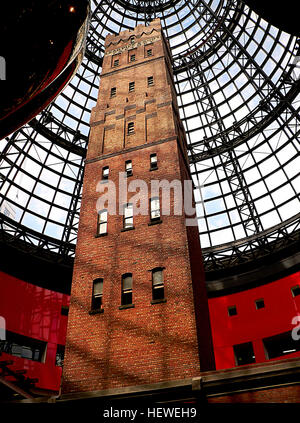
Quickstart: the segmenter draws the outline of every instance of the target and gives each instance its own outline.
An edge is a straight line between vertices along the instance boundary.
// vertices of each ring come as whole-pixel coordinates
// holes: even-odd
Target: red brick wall
[[[295,385],[291,386],[277,387],[259,390],[255,390],[251,391],[215,397],[208,397],[208,403],[212,404],[215,403],[225,403],[223,404],[232,403],[299,403],[300,393],[300,385]]]
[[[168,48],[162,38],[153,43],[153,57],[145,58],[145,48],[141,41],[162,35],[158,20],[149,27],[138,27],[134,33],[124,32],[118,37],[108,37],[106,43],[107,51],[128,45],[130,35],[136,35],[136,63],[128,65],[128,52],[125,48],[120,57],[120,65],[117,70],[111,68],[111,56],[105,56],[98,103],[92,114],[91,123],[92,127],[85,173],[79,231],[73,279],[64,371],[63,392],[95,390],[188,378],[199,375],[200,369],[205,370],[213,367],[206,296],[201,261],[200,245],[195,242],[196,232],[188,237],[185,222],[185,216],[162,216],[162,223],[149,227],[150,216],[134,216],[134,230],[122,232],[123,216],[111,214],[108,219],[108,236],[96,238],[97,214],[96,205],[99,194],[95,191],[105,165],[110,167],[109,179],[117,184],[120,172],[124,171],[125,161],[131,159],[133,164],[133,176],[128,178],[128,184],[134,179],[142,179],[149,186],[152,179],[181,180],[185,163],[184,138],[179,139],[182,149],[178,148],[177,126],[177,106],[173,86],[168,84],[167,54]],[[151,304],[152,296],[151,270],[157,267],[164,267],[165,293],[166,303]],[[104,314],[89,315],[93,280],[99,277],[104,278],[103,297]],[[119,310],[121,299],[121,276],[128,272],[133,273],[133,308]],[[204,311],[197,330],[194,301],[195,297]],[[150,153],[156,153],[158,158],[158,170],[150,171]],[[125,129],[128,121],[135,121],[135,134],[127,137]],[[199,267],[200,271],[194,271],[192,280],[189,241],[194,252],[193,265]],[[199,356],[199,348],[197,335],[201,337],[203,348],[203,366]],[[128,83],[135,80],[136,89],[134,94],[128,94]],[[147,76],[154,76],[155,87],[147,88]],[[110,99],[110,87],[117,87],[117,98]]]

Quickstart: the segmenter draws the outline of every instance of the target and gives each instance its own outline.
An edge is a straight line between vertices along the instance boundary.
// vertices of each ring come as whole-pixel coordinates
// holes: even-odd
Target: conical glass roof
[[[299,238],[300,203],[299,198],[299,124],[300,90],[298,62],[299,46],[297,38],[281,31],[263,20],[239,0],[156,0],[152,1],[126,0],[92,1],[92,12],[84,62],[72,81],[48,108],[21,129],[0,143],[0,209],[2,226],[10,243],[22,239],[37,253],[41,249],[56,252],[58,261],[74,255],[79,214],[84,160],[88,141],[90,112],[97,100],[105,38],[108,34],[134,28],[138,24],[146,24],[159,17],[170,44],[174,60],[173,68],[180,112],[187,135],[191,171],[194,179],[200,237],[207,271],[235,265],[276,251]]]

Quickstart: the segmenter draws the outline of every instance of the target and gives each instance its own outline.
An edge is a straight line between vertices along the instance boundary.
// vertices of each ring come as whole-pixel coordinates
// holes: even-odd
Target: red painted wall
[[[293,317],[300,315],[300,295],[294,298],[290,288],[300,283],[300,272],[297,273],[268,284],[241,292],[221,297],[210,299],[209,304],[214,348],[216,363],[216,369],[221,369],[235,367],[235,362],[233,349],[233,345],[242,343],[252,341],[256,362],[262,362],[266,361],[262,339],[268,337],[289,331],[296,327],[291,324]],[[234,305],[237,307],[237,316],[228,317],[228,307]],[[265,307],[256,311],[255,300],[263,298],[265,303]],[[290,353],[278,358],[279,359],[300,356],[300,352]]]
[[[24,282],[16,278],[0,272],[0,316],[4,317],[6,321],[6,330],[39,340],[47,342],[47,350],[45,363],[38,362],[9,355],[3,353],[0,360],[9,359],[15,362],[10,368],[14,370],[25,369],[27,370],[26,376],[40,379],[36,386],[37,388],[58,391],[60,386],[61,368],[56,366],[55,363],[57,344],[65,345],[67,321],[67,317],[61,315],[61,306],[69,306],[69,296],[38,287],[34,285]]]
[[[293,317],[300,314],[300,296],[293,298],[290,288],[300,283],[300,271],[294,274],[269,284],[242,292],[221,297],[209,299],[209,304],[215,356],[217,369],[221,369],[235,367],[233,345],[245,342],[252,341],[257,363],[266,361],[262,340],[264,338],[288,331],[294,327],[291,323]],[[9,359],[13,360],[14,364],[11,368],[17,370],[26,369],[28,377],[40,379],[36,387],[55,391],[59,389],[61,376],[61,368],[55,365],[55,359],[57,344],[65,345],[67,317],[61,315],[61,305],[69,306],[69,296],[37,287],[0,272],[0,315],[6,318],[7,330],[48,342],[47,348],[46,363],[41,363],[30,360],[2,354],[0,360]],[[237,306],[237,316],[228,317],[227,307],[233,305]],[[256,311],[255,300],[264,298],[265,308]],[[300,356],[300,352],[285,355],[286,358]]]

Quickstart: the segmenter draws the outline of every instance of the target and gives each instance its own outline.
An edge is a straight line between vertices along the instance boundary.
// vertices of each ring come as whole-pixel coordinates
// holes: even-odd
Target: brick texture
[[[300,393],[300,385],[294,385],[290,386],[275,387],[257,390],[251,390],[247,392],[235,393],[230,395],[226,395],[213,397],[208,398],[208,404],[224,404],[253,403],[262,403],[266,404],[273,403],[299,403]]]
[[[108,215],[108,236],[95,237],[97,228],[97,214],[96,205],[99,198],[98,189],[103,167],[110,166],[109,180],[118,184],[119,174],[125,170],[125,161],[132,160],[134,174],[126,179],[128,184],[137,179],[142,179],[149,188],[152,180],[182,181],[190,178],[187,162],[186,141],[183,127],[179,117],[171,68],[169,49],[161,30],[160,21],[155,19],[148,27],[138,26],[133,32],[125,31],[116,36],[108,36],[106,40],[106,54],[104,60],[98,102],[91,115],[91,132],[84,179],[81,213],[72,288],[63,379],[63,393],[98,390],[189,378],[200,375],[200,371],[214,368],[209,318],[198,232],[197,227],[186,227],[184,215],[173,215],[174,196],[171,194],[171,215],[161,215],[162,223],[149,226],[150,215],[134,215],[134,230],[122,232],[123,215]],[[167,302],[152,304],[152,289],[151,270],[157,267],[164,267],[165,297]],[[128,272],[133,274],[133,308],[119,309],[121,302],[121,276]],[[103,313],[90,315],[93,279],[103,277]],[[156,152],[158,160],[158,169],[150,172],[150,156]],[[134,134],[127,136],[127,124],[134,121]],[[135,82],[135,92],[129,92],[129,82]],[[111,88],[116,88],[116,96],[111,99]],[[148,86],[148,78],[153,76],[153,85]],[[116,67],[112,66],[117,57],[120,64]],[[134,51],[135,61],[131,63],[130,58]],[[136,193],[128,193],[129,200]]]

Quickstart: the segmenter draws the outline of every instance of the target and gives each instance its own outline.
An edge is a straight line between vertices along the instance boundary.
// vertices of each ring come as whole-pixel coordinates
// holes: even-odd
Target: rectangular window
[[[148,78],[148,87],[155,85],[154,84],[154,78],[155,77],[151,76],[149,77]]]
[[[293,287],[292,286],[291,290],[293,297],[299,296],[300,294],[300,286],[298,285],[297,285]]]
[[[236,306],[229,306],[228,309],[228,316],[231,316],[229,317],[237,315],[237,310]]]
[[[130,135],[134,134],[135,130],[134,129],[134,122],[130,122],[129,124],[128,122],[127,133],[129,135]]]
[[[154,197],[150,199],[150,211],[151,221],[160,220],[160,215],[161,217],[160,210],[160,201],[158,197]]]
[[[113,60],[113,66],[115,67],[119,66],[119,62],[120,64],[119,59],[118,57],[114,57]]]
[[[153,301],[163,300],[164,298],[164,284],[163,273],[163,269],[159,268],[152,270],[152,297]]]
[[[102,179],[108,179],[109,175],[109,166],[105,166],[104,168],[103,166],[102,173]]]
[[[300,350],[300,340],[294,340],[291,335],[291,331],[283,333],[274,336],[263,339],[264,348],[265,348],[266,359],[271,359],[283,356],[290,353],[296,352]]]
[[[257,310],[261,309],[265,307],[264,299],[259,299],[255,301],[256,310]]]
[[[64,362],[65,346],[58,344],[57,347],[56,356],[55,365],[61,367],[63,366]]]
[[[133,227],[133,204],[131,203],[129,203],[124,206],[124,229],[134,228]]]
[[[153,54],[153,50],[151,49],[147,49],[147,57],[151,57]]]
[[[130,57],[130,62],[135,62],[136,60],[136,55],[135,54],[131,54]]]
[[[92,303],[91,307],[93,311],[102,309],[102,305],[103,289],[103,280],[102,278],[98,278],[93,281],[93,288],[92,299]]]
[[[108,213],[107,209],[105,209],[98,212],[98,220],[97,235],[102,235],[107,234],[108,222]]]
[[[42,341],[31,338],[18,334],[6,330],[6,340],[0,342],[0,353],[4,352],[11,355],[22,358],[40,362],[45,362],[46,355],[47,343]]]
[[[116,91],[117,93],[116,87],[112,87],[114,88],[111,88],[111,95],[110,93],[111,98],[115,97],[116,95]]]
[[[131,305],[132,303],[132,287],[133,283],[132,274],[126,274],[122,276],[122,285],[121,304],[122,306],[127,305]]]
[[[129,85],[129,92],[133,92],[135,89],[135,82],[130,82]]]
[[[150,155],[150,169],[152,170],[156,170],[158,168],[157,163],[158,163],[157,158],[157,154],[155,153]]]
[[[255,363],[255,357],[252,342],[249,342],[240,344],[233,346],[235,358],[235,361],[237,366],[250,364]]]
[[[125,170],[127,177],[130,176],[132,176],[133,172],[132,162],[133,161],[129,160],[125,162]]]
[[[61,315],[64,316],[68,316],[69,312],[69,307],[67,306],[62,306],[61,309]]]

